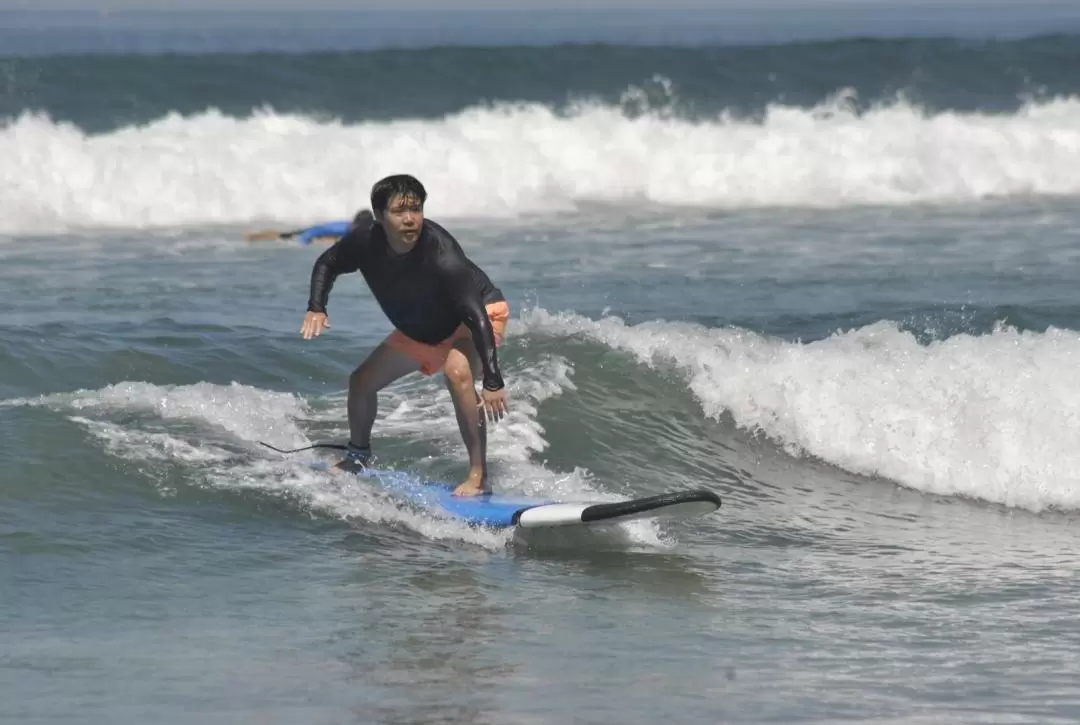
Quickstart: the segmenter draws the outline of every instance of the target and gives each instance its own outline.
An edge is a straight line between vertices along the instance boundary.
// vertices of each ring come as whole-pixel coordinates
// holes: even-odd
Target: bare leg
[[[447,385],[454,407],[459,429],[469,457],[469,475],[454,491],[454,495],[478,495],[487,492],[486,448],[487,441],[485,417],[478,406],[480,399],[475,388],[475,374],[480,368],[472,340],[467,338],[456,343],[448,356],[444,370]]]
[[[350,431],[350,440],[354,445],[362,448],[370,446],[370,436],[377,413],[378,392],[400,378],[419,369],[419,364],[407,356],[382,343],[350,375],[347,407]]]

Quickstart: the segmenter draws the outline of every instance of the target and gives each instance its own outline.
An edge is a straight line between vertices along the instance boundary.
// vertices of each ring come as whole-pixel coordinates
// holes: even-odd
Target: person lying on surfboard
[[[272,241],[296,237],[299,244],[306,246],[313,242],[320,243],[332,243],[338,240],[351,229],[354,224],[366,214],[370,214],[367,210],[362,210],[350,221],[331,221],[308,227],[289,231],[269,230],[262,230],[245,233],[244,237],[246,241]]]
[[[334,467],[355,471],[363,468],[371,458],[370,434],[376,417],[378,392],[403,376],[418,371],[428,376],[443,370],[469,460],[469,475],[453,492],[458,496],[487,493],[486,420],[499,421],[508,413],[507,394],[496,356],[509,318],[509,305],[499,288],[465,254],[454,237],[440,225],[424,217],[423,208],[428,193],[418,179],[405,174],[386,177],[373,185],[370,195],[371,211],[358,216],[350,231],[317,258],[312,269],[308,307],[300,330],[305,341],[318,336],[330,326],[326,309],[330,291],[338,275],[360,271],[378,303],[396,329],[350,374],[347,405],[350,435],[345,458]],[[473,381],[480,373],[483,388],[478,395]]]

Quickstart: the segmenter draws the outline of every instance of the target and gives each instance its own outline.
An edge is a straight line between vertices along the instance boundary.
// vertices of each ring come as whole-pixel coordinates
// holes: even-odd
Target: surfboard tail
[[[719,509],[722,503],[721,498],[712,491],[701,489],[689,491],[676,492],[612,503],[553,503],[530,507],[516,512],[512,523],[523,528],[534,528],[571,525],[615,524],[635,519],[650,518],[685,518],[707,514]]]

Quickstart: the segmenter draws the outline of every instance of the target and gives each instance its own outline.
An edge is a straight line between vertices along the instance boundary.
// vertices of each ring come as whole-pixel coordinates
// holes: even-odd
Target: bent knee
[[[473,381],[473,375],[468,358],[457,350],[453,350],[447,359],[444,368],[444,374],[448,382],[454,385],[461,386],[471,385]]]
[[[355,394],[367,395],[378,391],[372,383],[372,376],[366,373],[362,366],[353,371],[349,377],[349,388]]]

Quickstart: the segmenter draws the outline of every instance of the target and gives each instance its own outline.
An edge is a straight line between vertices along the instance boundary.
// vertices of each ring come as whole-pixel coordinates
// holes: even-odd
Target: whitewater
[[[615,316],[594,320],[536,310],[527,316],[528,329],[558,335],[580,335],[629,354],[646,365],[678,368],[706,417],[730,416],[740,427],[767,435],[792,454],[813,456],[853,472],[890,479],[927,493],[962,496],[1037,511],[1048,508],[1080,509],[1080,462],[1076,431],[1080,420],[1080,386],[1075,363],[1080,357],[1080,333],[1055,328],[1039,334],[1002,326],[982,335],[960,334],[925,345],[890,321],[835,333],[824,339],[805,343],[786,341],[737,328],[722,329],[661,321],[629,325]]]
[[[808,109],[772,103],[759,119],[727,115],[707,120],[688,120],[663,109],[628,114],[625,107],[585,102],[564,110],[536,104],[504,102],[475,107],[441,118],[349,123],[261,108],[240,119],[212,109],[189,116],[175,115],[97,135],[31,111],[7,121],[0,130],[0,231],[27,234],[98,228],[154,228],[204,224],[309,223],[350,217],[365,201],[369,181],[408,167],[434,191],[429,211],[442,217],[506,219],[579,210],[601,205],[712,209],[964,203],[997,198],[1074,196],[1080,193],[1080,100],[1074,96],[1028,103],[1014,113],[928,112],[902,99],[866,110],[855,110],[848,92]]]

